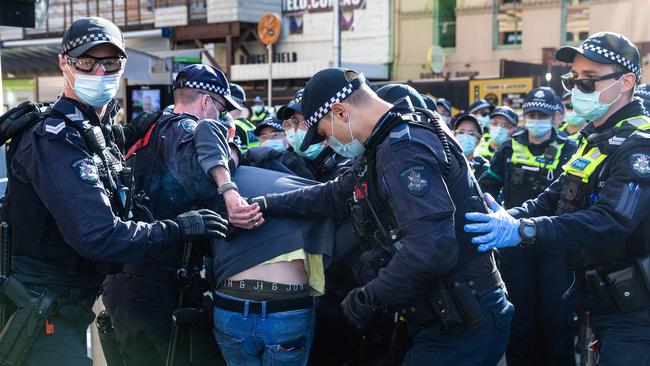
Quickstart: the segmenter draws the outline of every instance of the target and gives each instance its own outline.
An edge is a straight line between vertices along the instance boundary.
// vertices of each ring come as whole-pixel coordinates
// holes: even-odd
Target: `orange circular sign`
[[[281,27],[281,18],[277,14],[273,13],[267,13],[262,16],[258,24],[258,35],[262,43],[266,45],[270,45],[276,43],[280,37]]]

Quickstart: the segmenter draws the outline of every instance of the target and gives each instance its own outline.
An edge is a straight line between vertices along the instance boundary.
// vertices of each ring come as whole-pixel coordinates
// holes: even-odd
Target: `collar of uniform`
[[[415,112],[415,111],[409,97],[408,96],[401,99],[394,103],[392,108],[387,111],[379,120],[379,121],[375,126],[371,134],[365,144],[372,140],[373,136],[375,136],[382,126],[390,121],[397,115],[411,113]]]
[[[540,146],[544,147],[548,146],[551,142],[556,140],[558,137],[557,133],[553,127],[551,130],[551,136],[545,141],[540,144],[532,144],[529,139],[529,132],[525,129],[516,134],[514,137],[518,142],[526,146]]]
[[[92,125],[98,126],[100,121],[97,115],[92,107],[83,104],[73,99],[63,96],[62,96],[52,105],[52,110],[64,115],[74,123],[81,127],[82,127],[84,121],[88,121]]]
[[[633,99],[632,101],[624,106],[607,119],[605,123],[595,128],[595,132],[602,132],[609,129],[613,127],[619,122],[623,120],[637,116],[644,115],[644,109],[641,101],[637,99]]]

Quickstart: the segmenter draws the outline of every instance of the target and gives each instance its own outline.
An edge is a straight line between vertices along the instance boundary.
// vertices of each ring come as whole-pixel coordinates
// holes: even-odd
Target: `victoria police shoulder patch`
[[[405,169],[400,173],[400,180],[402,185],[410,194],[418,197],[422,197],[428,192],[430,184],[429,181],[429,173],[424,166],[416,165],[417,166],[412,166]]]
[[[650,157],[648,154],[638,153],[631,155],[629,160],[631,169],[635,174],[641,178],[646,178],[650,177]]]
[[[184,130],[189,133],[193,134],[195,131],[197,124],[197,122],[190,119],[186,119],[180,122]]]
[[[72,164],[72,168],[74,172],[81,180],[85,182],[93,185],[97,183],[99,179],[99,172],[97,166],[92,158],[87,157],[76,161]]]

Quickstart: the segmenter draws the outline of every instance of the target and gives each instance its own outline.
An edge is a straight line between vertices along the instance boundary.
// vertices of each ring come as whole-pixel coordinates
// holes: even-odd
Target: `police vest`
[[[7,170],[8,178],[7,193],[5,197],[7,220],[11,227],[11,233],[12,255],[32,257],[53,267],[63,270],[66,275],[85,278],[96,275],[116,272],[120,268],[110,264],[94,262],[81,256],[69,245],[64,240],[55,220],[31,186],[24,184],[14,177],[10,169],[10,163],[25,132],[29,132],[33,128],[28,128],[19,135],[13,138],[7,153]],[[122,216],[116,201],[120,199],[118,191],[113,191],[107,181],[109,173],[116,178],[123,167],[121,157],[118,151],[104,151],[105,156],[109,156],[107,165],[93,152],[86,148],[86,152],[93,157],[98,169],[99,176],[103,183],[113,211],[116,216]],[[81,128],[58,112],[50,111],[43,115],[37,123],[44,123],[50,118],[56,118],[64,121],[67,127],[77,130],[88,146],[89,145]]]
[[[476,155],[485,157],[489,160],[493,157],[494,153],[495,152],[491,151],[490,144],[489,140],[484,139],[479,145],[475,153]]]
[[[581,139],[581,143],[577,151],[569,161],[563,166],[565,175],[556,214],[562,214],[587,209],[596,201],[599,188],[593,179],[599,167],[603,167],[607,157],[616,151],[606,154],[597,146],[591,147],[587,152],[586,149],[589,145],[585,139]],[[650,252],[650,239],[646,233],[650,233],[650,226],[649,217],[646,217],[642,224],[637,227],[630,237],[625,239],[625,246],[618,244],[598,249],[594,249],[589,252],[579,251],[571,252],[570,261],[574,267],[588,268],[605,263],[619,262],[623,263],[630,260],[630,256],[642,256]],[[650,130],[650,118],[643,116],[637,116],[619,122],[612,128],[614,135],[608,140],[616,141],[616,145],[620,147],[627,139],[636,135],[640,132]]]
[[[550,183],[555,179],[554,170],[558,167],[562,150],[565,145],[556,140],[552,141],[545,150],[545,154],[540,156],[533,155],[527,146],[518,142],[514,137],[512,140],[512,152],[510,160],[512,166],[509,173],[504,191],[506,207],[513,207],[519,205],[527,200],[535,197],[545,190]],[[553,156],[546,156],[547,152],[549,153],[554,152]]]
[[[579,131],[569,135],[568,132],[566,138],[572,142],[576,142],[577,140],[580,136],[580,131]],[[567,130],[568,126],[568,123],[564,123],[558,130],[559,132],[563,132]]]
[[[256,125],[257,125],[260,123],[267,117],[268,113],[267,111],[263,111],[262,113],[258,114],[252,114],[250,118],[249,117],[250,122]]]
[[[241,137],[241,140],[239,144],[242,148],[248,148],[260,145],[259,144],[259,140],[257,136],[255,136],[254,131],[256,127],[253,124],[242,118],[240,118],[235,120],[235,124],[238,131],[237,135]]]

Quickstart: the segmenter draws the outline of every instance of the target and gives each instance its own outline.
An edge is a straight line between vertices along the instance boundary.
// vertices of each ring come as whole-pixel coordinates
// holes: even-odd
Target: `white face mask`
[[[550,131],[552,127],[552,121],[549,117],[548,119],[542,119],[538,120],[532,119],[527,119],[525,123],[525,127],[528,131],[533,137],[538,138],[542,137]]]
[[[86,75],[73,73],[69,66],[66,65],[70,73],[73,74],[75,79],[74,84],[70,81],[65,73],[63,73],[65,82],[72,87],[75,94],[81,102],[96,108],[106,105],[109,101],[115,97],[119,88],[121,73],[100,76],[94,75]]]
[[[332,111],[331,120],[331,135],[328,140],[328,146],[332,148],[336,153],[342,156],[350,159],[354,159],[359,157],[363,155],[365,151],[365,147],[358,140],[354,138],[351,128],[351,117],[348,111],[348,124],[350,136],[352,139],[351,143],[344,144],[339,141],[334,135],[334,114]]]

